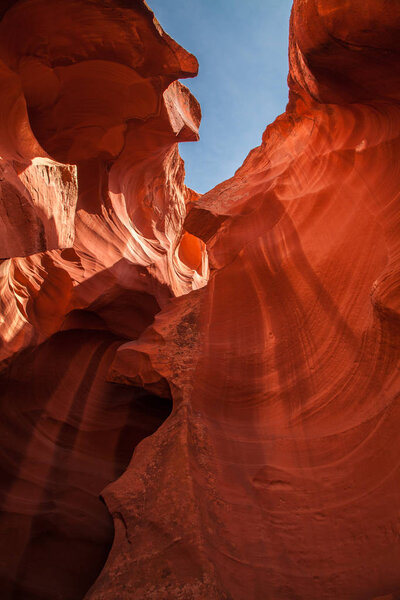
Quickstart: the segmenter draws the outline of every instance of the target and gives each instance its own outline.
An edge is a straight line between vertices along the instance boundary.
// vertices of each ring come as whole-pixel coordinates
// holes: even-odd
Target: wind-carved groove
[[[13,550],[9,560],[8,579],[3,576],[2,585],[3,597],[50,600],[60,595],[67,600],[77,600],[83,597],[98,575],[107,557],[113,538],[113,524],[107,509],[98,497],[105,487],[123,473],[138,443],[146,437],[152,435],[171,412],[171,399],[161,399],[141,389],[106,382],[106,374],[116,349],[122,340],[106,331],[72,329],[57,334],[35,349],[29,349],[15,357],[1,377],[2,399],[2,475],[1,479],[3,528],[17,517],[19,530],[26,532],[25,539],[7,539]]]
[[[400,4],[378,0],[294,0],[289,41],[289,103],[233,177],[202,196],[187,188],[177,143],[197,140],[201,113],[198,103],[178,79],[197,75],[197,60],[164,33],[143,0],[10,0],[0,10],[0,217],[2,222],[0,280],[1,489],[0,552],[1,599],[10,600],[174,600],[338,600],[395,600],[400,593],[399,374],[400,349],[398,275],[400,224],[398,213],[400,134]]]

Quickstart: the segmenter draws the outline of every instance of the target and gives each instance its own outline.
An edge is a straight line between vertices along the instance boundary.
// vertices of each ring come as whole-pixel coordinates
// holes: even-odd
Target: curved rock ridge
[[[21,0],[0,6],[0,324],[1,480],[0,497],[1,506],[0,595],[2,599],[47,600],[75,600],[82,598],[102,568],[113,539],[112,519],[99,496],[103,488],[124,471],[138,442],[153,433],[171,412],[170,386],[160,377],[155,389],[161,398],[136,387],[107,383],[106,376],[116,350],[124,342],[136,339],[171,298],[204,287],[208,278],[208,260],[204,242],[183,229],[187,203],[195,203],[199,195],[184,185],[184,165],[178,151],[178,142],[197,140],[201,113],[198,102],[178,80],[197,74],[197,60],[164,32],[143,0]]]
[[[400,408],[399,204],[400,106],[400,6],[398,2],[319,0],[295,0],[291,16],[289,96],[287,111],[265,130],[261,146],[252,151],[235,175],[194,202],[184,224],[188,231],[206,242],[212,272],[207,286],[170,302],[136,341],[121,345],[109,371],[112,381],[150,386],[163,379],[169,382],[174,402],[172,414],[158,431],[139,445],[126,472],[102,493],[115,521],[115,542],[103,572],[87,596],[89,600],[202,598],[245,600],[367,600],[400,597],[400,551],[399,518],[400,494],[399,436]]]
[[[2,354],[0,377],[2,410],[1,567],[2,598],[32,600],[152,600],[398,600],[400,596],[400,442],[399,167],[400,141],[400,6],[397,0],[294,0],[289,43],[289,103],[233,177],[201,197],[187,188],[176,142],[196,139],[201,112],[195,99],[177,79],[197,74],[197,61],[166,35],[142,0],[10,0],[0,11],[2,210],[5,231],[0,283]]]
[[[0,57],[10,84],[4,86],[1,100],[4,106],[4,178],[2,198],[5,228],[14,235],[4,236],[3,258],[30,256],[27,260],[4,261],[0,280],[3,322],[1,358],[5,358],[29,344],[38,343],[57,330],[68,311],[88,307],[104,295],[130,289],[154,293],[161,302],[170,295],[181,294],[205,284],[208,271],[204,243],[182,231],[187,202],[195,200],[198,195],[184,186],[184,167],[177,150],[177,142],[197,139],[201,113],[198,103],[184,86],[173,80],[197,74],[197,61],[164,33],[145,4],[137,0],[131,9],[118,2],[24,0],[15,3],[4,15],[0,25]],[[37,306],[39,297],[46,305],[42,316]],[[53,165],[55,160],[77,166]],[[68,252],[42,252],[70,248]]]

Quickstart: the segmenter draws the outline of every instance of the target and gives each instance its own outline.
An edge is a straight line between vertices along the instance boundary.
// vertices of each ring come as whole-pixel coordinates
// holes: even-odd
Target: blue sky
[[[149,5],[166,32],[185,48],[196,56],[199,62],[199,75],[194,79],[183,80],[200,102],[203,114],[199,142],[180,144],[180,152],[185,161],[186,184],[202,194],[233,175],[251,149],[261,143],[261,136],[266,126],[285,110],[288,94],[286,81],[288,68],[287,54],[289,17],[292,0],[148,0]]]

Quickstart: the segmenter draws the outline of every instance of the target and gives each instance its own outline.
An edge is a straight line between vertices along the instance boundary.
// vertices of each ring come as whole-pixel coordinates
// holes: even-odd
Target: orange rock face
[[[112,519],[99,493],[124,471],[136,445],[158,428],[172,410],[169,385],[156,386],[161,398],[142,389],[107,382],[107,373],[117,348],[126,341],[136,339],[170,298],[204,286],[208,278],[208,265],[204,242],[183,230],[187,202],[194,202],[198,195],[184,186],[184,170],[176,142],[197,139],[200,114],[198,103],[177,79],[197,74],[197,61],[163,32],[144,2],[24,0],[10,4],[0,23],[0,152],[0,225],[1,229],[0,302],[0,379],[2,412],[1,433],[1,503],[0,598],[76,600],[83,597],[101,570],[113,540]]]
[[[264,131],[262,145],[251,152],[236,175],[201,197],[186,187],[176,141],[196,140],[200,114],[197,102],[176,79],[196,74],[196,61],[164,33],[143,1],[27,0],[11,3],[0,24],[2,133],[2,212],[5,230],[0,278],[2,353],[2,532],[1,571],[5,598],[43,599],[138,600],[371,600],[400,598],[400,414],[399,173],[400,137],[400,6],[394,1],[295,0],[291,19],[288,110]]]

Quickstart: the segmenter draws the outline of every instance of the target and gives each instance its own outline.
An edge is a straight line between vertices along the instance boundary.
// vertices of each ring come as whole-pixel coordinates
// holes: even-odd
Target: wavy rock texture
[[[399,254],[400,50],[400,7],[397,2],[316,0],[294,1],[290,42],[290,99],[287,111],[265,130],[261,146],[252,151],[234,177],[200,198],[187,216],[186,229],[206,241],[212,273],[208,286],[179,299],[158,314],[153,325],[138,340],[120,347],[110,372],[115,381],[150,380],[162,375],[170,384],[175,402],[172,414],[155,435],[141,442],[126,473],[103,493],[111,512],[124,518],[115,518],[116,536],[106,567],[88,597],[93,600],[120,598],[328,599],[353,600],[400,597],[399,473],[400,372]]]
[[[3,125],[6,181],[28,202],[16,215],[33,215],[29,232],[47,232],[5,247],[15,257],[2,262],[3,454],[4,469],[2,539],[7,540],[1,559],[5,598],[82,598],[104,564],[112,539],[111,512],[116,535],[104,569],[85,596],[89,600],[197,600],[395,600],[400,598],[400,466],[399,461],[400,245],[399,195],[400,113],[400,7],[397,0],[295,0],[291,19],[288,109],[264,133],[261,146],[251,152],[236,175],[201,197],[185,187],[176,141],[196,139],[200,114],[197,103],[175,79],[196,74],[196,61],[165,35],[143,2],[23,0],[7,7],[0,25],[0,57],[10,84],[2,88],[2,106],[18,106]],[[40,203],[30,189],[40,179]],[[13,194],[2,197],[7,215]],[[59,216],[67,203],[70,209],[64,220]],[[107,510],[97,498],[102,488]],[[73,220],[76,181],[79,191]]]
[[[124,471],[136,445],[158,428],[171,412],[170,388],[163,380],[155,386],[162,399],[145,390],[106,382],[107,372],[118,345],[138,337],[169,299],[205,285],[209,271],[204,242],[182,229],[187,205],[199,196],[184,185],[184,168],[176,142],[198,139],[200,105],[177,79],[197,74],[197,61],[164,33],[144,1],[22,0],[5,5],[0,24],[0,165],[1,263],[0,267],[1,403],[1,506],[0,595],[2,599],[46,600],[76,600],[83,597],[101,570],[113,541],[112,517],[99,497],[102,489]]]

